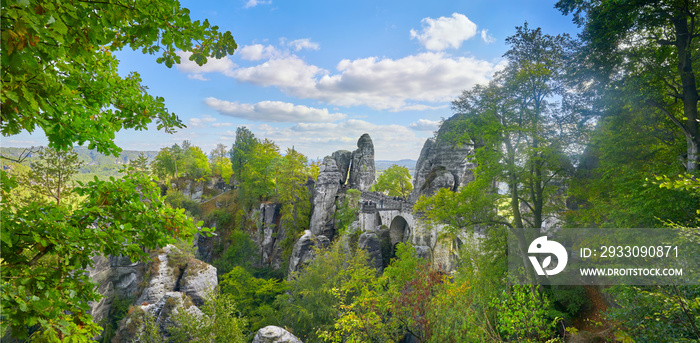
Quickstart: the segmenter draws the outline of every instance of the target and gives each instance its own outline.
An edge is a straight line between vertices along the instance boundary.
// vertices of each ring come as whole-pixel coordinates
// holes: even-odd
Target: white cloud
[[[295,55],[272,59],[256,66],[237,69],[231,73],[237,80],[263,86],[274,86],[286,93],[297,97],[315,99],[339,106],[350,106],[365,105],[375,109],[404,110],[422,110],[435,107],[420,102],[439,102],[450,101],[460,94],[462,90],[470,88],[476,84],[485,84],[497,69],[497,64],[469,57],[451,57],[441,53],[428,52],[396,59],[370,57],[356,60],[342,60],[337,66],[339,73],[332,76],[328,71],[307,63]]]
[[[229,76],[233,76],[232,72],[238,66],[227,57],[219,59],[209,58],[205,64],[201,66],[197,65],[194,61],[190,61],[189,58],[192,54],[191,52],[179,51],[175,53],[181,58],[181,63],[176,65],[176,68],[183,73],[187,73],[189,78],[207,81],[202,74],[217,72]]]
[[[304,88],[313,87],[316,75],[326,73],[326,71],[313,65],[309,65],[295,55],[289,57],[272,59],[256,66],[245,68],[239,68],[232,73],[233,77],[240,81],[249,82],[257,85],[266,86],[278,86],[285,89]]]
[[[291,47],[294,47],[296,51],[299,51],[303,49],[315,50],[319,50],[320,46],[319,44],[315,42],[311,42],[309,38],[305,38],[303,39],[299,39],[288,42],[287,45]]]
[[[266,0],[268,1],[262,0],[248,0],[244,8],[249,8],[254,7],[258,5],[266,4],[270,4],[273,2],[270,0]]]
[[[231,126],[234,124],[230,123],[213,123],[212,126],[215,127],[226,127]]]
[[[277,101],[264,101],[253,104],[240,104],[236,102],[231,102],[209,97],[204,100],[205,104],[215,110],[222,114],[254,121],[279,122],[330,122],[344,119],[347,115],[340,113],[329,113],[327,109],[321,109]]]
[[[281,56],[283,54],[274,47],[270,45],[264,46],[260,44],[253,44],[244,46],[235,52],[244,60],[254,61],[264,59],[269,59]]]
[[[206,123],[212,123],[216,121],[216,120],[217,119],[210,116],[206,115],[200,118],[190,118],[189,121],[189,125],[192,127],[207,127]],[[214,127],[217,124],[213,124]]]
[[[440,123],[439,121],[435,121],[424,119],[419,119],[418,121],[410,124],[409,127],[415,130],[420,131],[428,131],[432,132],[437,130],[439,127]]]
[[[482,29],[481,32],[481,37],[483,41],[487,44],[490,44],[495,42],[496,40],[494,37],[488,34],[488,30],[486,29]]]
[[[461,46],[462,42],[475,36],[477,32],[477,25],[470,20],[465,15],[458,13],[453,13],[451,17],[441,17],[437,19],[429,18],[425,18],[420,21],[423,25],[421,32],[412,29],[410,30],[411,38],[416,38],[426,49],[434,51],[440,51],[451,47],[457,49]]]
[[[402,125],[380,125],[361,120],[350,119],[335,123],[299,123],[290,127],[276,127],[268,125],[259,125],[252,129],[256,136],[269,138],[276,142],[282,149],[294,146],[298,150],[310,158],[321,158],[341,149],[352,150],[356,149],[356,142],[363,133],[370,133],[375,149],[375,159],[381,159],[396,160],[404,158],[416,159],[425,140],[416,136],[416,132]],[[230,136],[235,136],[235,133],[229,130]]]

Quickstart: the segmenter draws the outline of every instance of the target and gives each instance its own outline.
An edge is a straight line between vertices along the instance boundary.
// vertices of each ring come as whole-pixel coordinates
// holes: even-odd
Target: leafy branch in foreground
[[[10,326],[14,337],[27,338],[32,328],[32,338],[41,337],[48,341],[56,341],[68,336],[93,337],[101,330],[85,312],[89,309],[88,301],[97,301],[100,297],[84,268],[91,266],[93,255],[125,255],[136,261],[146,259],[148,255],[144,249],[156,249],[174,241],[174,237],[190,237],[198,230],[192,220],[186,217],[183,211],[167,207],[159,195],[159,189],[142,174],[129,172],[120,180],[102,181],[96,180],[75,188],[75,192],[85,197],[85,201],[73,211],[64,206],[34,202],[15,209],[9,195],[17,183],[2,171],[2,226],[0,233],[2,241],[2,313],[6,316],[2,321],[3,326]]]

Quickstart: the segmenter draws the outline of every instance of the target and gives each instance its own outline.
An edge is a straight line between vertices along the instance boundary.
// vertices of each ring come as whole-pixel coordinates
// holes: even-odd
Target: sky
[[[261,139],[267,138],[276,142],[283,152],[292,147],[313,159],[322,158],[337,150],[355,150],[358,138],[365,132],[373,138],[376,160],[417,159],[425,140],[433,136],[441,119],[452,116],[450,104],[463,90],[488,82],[504,63],[502,56],[508,49],[506,38],[527,21],[532,28],[541,27],[545,34],[578,33],[580,29],[553,7],[555,1],[516,0],[426,1],[400,0],[341,1],[281,0],[181,0],[181,6],[189,9],[193,20],[207,19],[223,31],[231,31],[238,45],[234,55],[218,60],[212,58],[202,68],[187,60],[187,53],[181,53],[183,63],[170,68],[155,62],[156,57],[129,50],[117,52],[120,73],[138,72],[151,95],[164,97],[168,110],[177,114],[187,127],[172,135],[157,131],[154,124],[148,131],[119,131],[114,140],[124,150],[156,150],[187,140],[209,153],[219,142],[229,146],[234,142],[236,127],[245,126]],[[35,132],[3,138],[2,146],[46,145],[46,138]]]

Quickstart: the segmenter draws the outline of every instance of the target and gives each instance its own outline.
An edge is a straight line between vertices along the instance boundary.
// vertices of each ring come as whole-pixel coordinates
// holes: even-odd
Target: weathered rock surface
[[[200,309],[192,303],[191,299],[185,293],[179,292],[166,292],[162,298],[157,303],[139,306],[123,319],[112,342],[123,343],[138,341],[135,339],[142,334],[144,330],[144,323],[148,316],[155,321],[161,341],[166,341],[170,335],[169,330],[174,326],[178,325],[172,315],[180,311],[186,311],[198,317],[200,317],[204,315]]]
[[[432,259],[432,253],[430,247],[426,246],[416,246],[414,247],[415,249],[416,257],[423,259],[430,260]]]
[[[375,180],[374,148],[371,137],[365,133],[359,139],[357,143],[358,149],[352,153],[352,163],[350,169],[350,175],[349,184],[351,188],[366,191],[374,184]]]
[[[428,139],[425,143],[416,164],[416,173],[414,179],[413,190],[409,198],[413,203],[422,195],[430,196],[440,188],[448,188],[456,190],[474,180],[473,171],[476,167],[474,163],[469,161],[469,157],[474,154],[472,146],[466,144],[462,145],[457,144],[446,137],[446,132],[450,130],[452,124],[459,119],[456,115],[444,122],[437,134],[436,139]],[[447,173],[452,174],[452,179],[447,174]]]
[[[314,208],[311,217],[309,230],[315,235],[325,235],[328,237],[333,237],[333,214],[336,209],[336,196],[340,188],[342,175],[338,168],[336,161],[333,157],[329,156],[324,159],[320,168],[313,199]]]
[[[191,298],[195,305],[200,306],[204,304],[204,301],[207,296],[218,284],[217,273],[217,269],[213,266],[195,259],[190,259],[181,277],[179,287],[179,291],[184,293]]]
[[[330,245],[330,241],[327,237],[322,235],[316,236],[309,230],[305,230],[304,234],[295,244],[292,253],[290,257],[288,273],[288,277],[292,277],[292,273],[298,271],[315,257],[314,247],[324,248]]]
[[[106,319],[110,312],[115,298],[124,299],[135,298],[138,291],[140,283],[144,276],[145,272],[145,263],[132,263],[128,257],[118,256],[111,256],[107,257],[99,256],[93,256],[94,267],[87,269],[92,280],[98,284],[98,293],[104,296],[99,302],[91,303],[91,313],[95,322],[99,323]]]
[[[341,179],[340,181],[343,186],[346,183],[352,160],[353,160],[353,153],[349,151],[345,150],[338,150],[331,155],[335,160],[339,171],[341,174]]]
[[[175,290],[175,287],[179,276],[173,268],[168,264],[168,254],[173,253],[173,249],[178,249],[172,245],[167,245],[157,257],[157,266],[150,269],[156,273],[154,273],[136,303],[138,304],[147,303],[151,304],[155,303],[163,297],[167,292]]]
[[[262,262],[262,266],[277,269],[281,268],[283,250],[280,243],[285,239],[286,231],[280,224],[281,214],[280,216],[281,205],[277,204],[260,204],[260,221],[259,225],[260,245]]]
[[[366,251],[368,255],[368,259],[373,267],[379,271],[383,271],[382,245],[379,236],[374,232],[367,231],[362,233],[359,237],[358,242],[358,247]]]
[[[260,329],[256,334],[252,342],[253,343],[304,343],[292,334],[282,328],[275,326],[267,326]]]

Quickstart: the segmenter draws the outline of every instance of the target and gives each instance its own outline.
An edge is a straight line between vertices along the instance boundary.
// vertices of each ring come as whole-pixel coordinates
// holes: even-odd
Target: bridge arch
[[[389,228],[390,237],[392,246],[394,246],[399,243],[404,241],[408,238],[409,232],[409,225],[407,221],[402,215],[397,215],[392,218]]]

